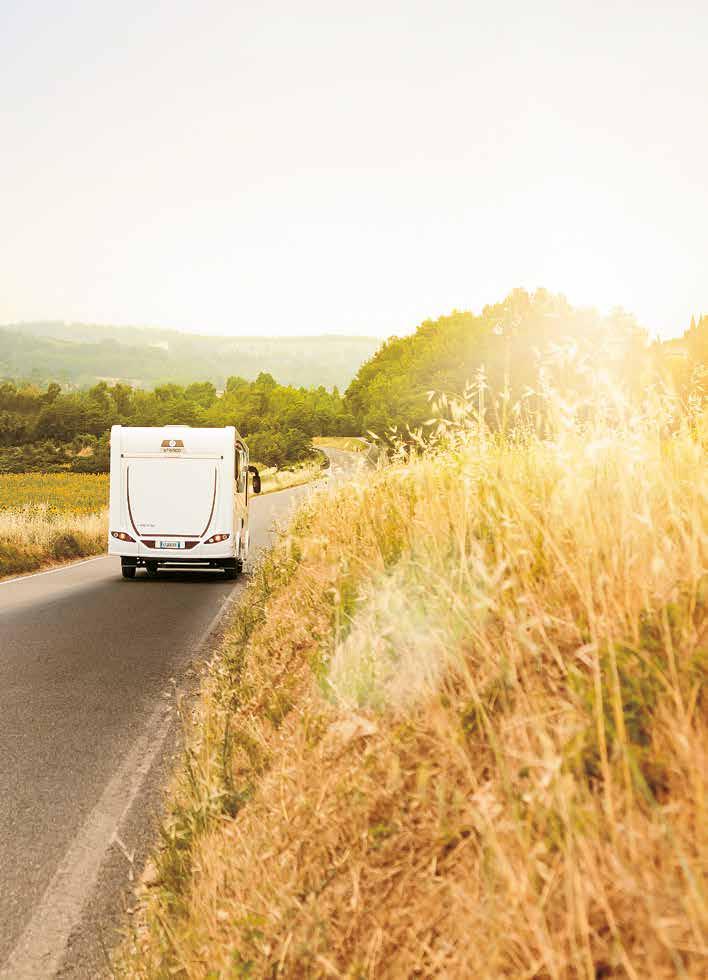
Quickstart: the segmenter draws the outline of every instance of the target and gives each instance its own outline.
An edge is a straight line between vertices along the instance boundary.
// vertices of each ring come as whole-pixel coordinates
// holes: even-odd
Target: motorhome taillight
[[[132,542],[135,543],[135,539],[131,536],[125,532],[119,531],[111,531],[111,535],[116,538],[122,541]]]
[[[208,544],[218,543],[226,540],[231,536],[226,533],[219,533],[212,536],[203,543]]]

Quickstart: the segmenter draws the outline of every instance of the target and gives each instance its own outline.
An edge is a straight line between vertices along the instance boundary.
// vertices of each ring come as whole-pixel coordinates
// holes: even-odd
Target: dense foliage
[[[211,382],[194,383],[184,387],[169,383],[149,392],[123,385],[102,382],[83,392],[64,393],[56,382],[42,390],[35,387],[19,387],[11,382],[0,384],[0,472],[55,471],[99,472],[108,469],[109,431],[112,424],[143,426],[182,424],[210,426],[235,425],[248,441],[252,457],[265,464],[279,467],[302,460],[312,453],[311,437],[324,434],[346,435],[355,432],[355,422],[347,413],[338,391],[329,392],[323,387],[307,389],[281,386],[268,374],[261,374],[254,383],[232,376],[220,396]]]
[[[362,366],[346,392],[346,403],[362,429],[383,435],[392,424],[400,429],[421,425],[431,416],[430,392],[461,395],[468,384],[484,372],[484,384],[501,397],[489,403],[487,424],[500,424],[506,415],[539,392],[539,368],[542,380],[560,391],[572,389],[575,393],[592,392],[598,372],[613,378],[618,388],[637,394],[660,377],[673,382],[678,394],[685,394],[708,361],[708,317],[703,318],[679,341],[651,344],[634,319],[619,309],[605,317],[592,310],[572,308],[564,298],[540,289],[532,295],[518,288],[501,303],[485,307],[480,316],[464,311],[423,323],[413,335],[388,340],[371,359]]]

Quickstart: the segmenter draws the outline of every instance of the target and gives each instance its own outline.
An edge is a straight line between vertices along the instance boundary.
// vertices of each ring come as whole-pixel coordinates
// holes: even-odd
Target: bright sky
[[[0,322],[37,318],[161,325],[223,334],[404,333],[424,318],[500,300],[513,286],[544,286],[581,305],[625,306],[654,334],[682,333],[692,312],[708,311],[708,148],[708,2],[612,0],[346,0],[110,0],[0,0]]]

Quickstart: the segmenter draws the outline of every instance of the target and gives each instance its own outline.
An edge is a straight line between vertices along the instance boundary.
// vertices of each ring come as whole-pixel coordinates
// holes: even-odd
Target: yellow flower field
[[[107,529],[108,476],[104,474],[8,474],[0,477],[0,577],[32,571],[44,565],[100,553],[105,548]]]
[[[36,473],[8,474],[0,476],[0,511],[21,509],[39,504],[59,513],[88,514],[99,512],[108,505],[108,474],[52,473],[48,474]]]

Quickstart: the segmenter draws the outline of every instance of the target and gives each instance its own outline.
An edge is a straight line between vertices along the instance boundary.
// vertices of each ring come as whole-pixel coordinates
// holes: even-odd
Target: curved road
[[[131,897],[131,880],[138,874],[153,839],[163,784],[180,739],[176,692],[189,686],[193,670],[206,655],[223,614],[244,588],[243,579],[228,583],[219,573],[167,573],[153,581],[140,572],[134,581],[121,580],[119,559],[103,556],[79,564],[0,583],[0,978],[96,977],[108,974],[106,952],[115,943],[115,930]],[[305,486],[252,499],[251,532],[253,552],[267,544],[274,521],[286,518],[294,502],[310,491]],[[333,469],[341,470],[348,454],[332,453]]]

